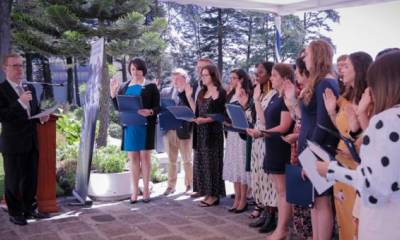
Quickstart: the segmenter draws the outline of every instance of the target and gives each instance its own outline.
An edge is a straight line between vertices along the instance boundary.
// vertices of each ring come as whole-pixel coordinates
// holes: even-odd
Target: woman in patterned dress
[[[201,89],[195,105],[195,111],[196,117],[194,121],[196,125],[197,136],[196,134],[196,146],[194,146],[193,185],[193,191],[205,196],[200,203],[200,207],[208,207],[218,205],[220,196],[225,196],[225,184],[222,178],[223,162],[223,146],[224,142],[223,127],[222,123],[212,119],[208,114],[219,114],[223,115],[225,111],[225,103],[226,95],[225,91],[222,87],[218,70],[215,65],[207,65],[201,71]],[[194,103],[191,97],[192,91],[188,88],[185,92],[193,109]]]
[[[237,132],[229,131],[227,133],[225,154],[223,170],[223,179],[234,183],[235,198],[233,205],[229,210],[231,212],[240,213],[247,210],[247,190],[250,183],[250,174],[246,170],[246,135],[242,136]],[[233,88],[231,98],[228,97],[227,102],[234,104],[241,105],[247,112],[251,112],[249,105],[251,93],[251,80],[247,73],[241,69],[236,69],[230,72],[231,83]],[[224,123],[229,127],[230,123]]]
[[[277,203],[277,196],[271,176],[264,171],[263,166],[265,155],[265,142],[263,138],[253,140],[251,152],[251,183],[252,195],[256,203],[256,207],[250,217],[255,218],[261,217],[254,222],[250,223],[250,227],[261,227],[260,232],[269,232],[273,230],[276,223],[275,214]],[[265,62],[257,65],[256,74],[256,85],[254,90],[253,99],[261,99],[255,103],[256,114],[257,118],[253,120],[256,129],[265,129],[264,111],[270,100],[277,92],[271,88],[270,78],[273,65],[273,62]]]

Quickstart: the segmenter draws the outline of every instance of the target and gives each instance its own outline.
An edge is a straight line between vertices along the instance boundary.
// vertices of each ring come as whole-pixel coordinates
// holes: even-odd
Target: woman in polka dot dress
[[[363,143],[360,150],[361,163],[354,171],[340,166],[337,162],[317,162],[317,169],[322,176],[326,176],[328,180],[336,180],[350,185],[357,189],[357,194],[361,197],[359,224],[359,240],[390,239],[400,239],[400,223],[399,219],[400,213],[400,157],[399,153],[400,143],[399,137],[400,133],[400,52],[396,52],[383,55],[374,62],[369,69],[367,78],[369,87],[363,96],[359,104],[358,115],[364,115],[366,107],[373,102],[373,106],[375,115],[371,119],[363,137]]]

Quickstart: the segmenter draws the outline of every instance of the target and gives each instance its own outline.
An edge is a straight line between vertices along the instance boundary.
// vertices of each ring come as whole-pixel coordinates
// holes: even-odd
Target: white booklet
[[[334,182],[332,181],[333,182],[328,181],[325,177],[320,176],[316,168],[316,162],[319,161],[315,155],[312,152],[308,146],[299,156],[299,159],[305,172],[306,172],[307,176],[313,184],[318,193],[321,194],[331,187],[333,186]]]
[[[322,160],[323,160],[328,162],[332,160],[335,160],[335,158],[333,157],[327,152],[319,145],[316,143],[309,140],[307,140],[307,142],[308,146],[313,153]]]
[[[60,104],[56,104],[56,105],[52,107],[41,112],[40,113],[30,117],[30,119],[34,119],[43,117],[51,114],[57,110],[61,105]]]

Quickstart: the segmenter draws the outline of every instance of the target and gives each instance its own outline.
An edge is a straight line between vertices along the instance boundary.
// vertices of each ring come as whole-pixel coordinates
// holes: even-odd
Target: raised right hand
[[[289,80],[285,80],[283,84],[284,90],[284,96],[287,101],[292,102],[296,101],[296,86]]]
[[[324,102],[326,110],[327,110],[328,114],[334,114],[336,113],[337,99],[332,90],[328,88],[324,91],[323,98]]]
[[[191,84],[186,84],[185,89],[184,87],[185,91],[185,94],[187,98],[188,99],[192,98],[193,90],[193,88],[189,85]]]
[[[28,105],[29,105],[29,103],[32,99],[32,95],[31,91],[27,91],[23,92],[20,96],[19,99],[23,104]]]
[[[254,88],[253,97],[254,101],[260,101],[261,93],[261,85],[257,82]]]
[[[117,93],[117,91],[119,87],[119,83],[118,79],[112,78],[110,81],[110,94],[112,98],[116,98],[115,97]]]
[[[363,114],[367,114],[367,112],[372,103],[372,100],[370,90],[369,88],[366,88],[363,93],[361,98],[358,104],[357,113],[358,115]]]

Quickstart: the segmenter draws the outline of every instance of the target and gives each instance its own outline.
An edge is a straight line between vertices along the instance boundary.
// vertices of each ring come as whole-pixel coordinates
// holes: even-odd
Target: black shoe
[[[50,217],[51,216],[47,213],[44,213],[37,210],[34,210],[28,213],[25,213],[24,216],[26,219],[45,219]]]
[[[143,198],[142,201],[144,203],[148,203],[152,200],[149,198]]]
[[[234,213],[236,210],[236,208],[230,208],[229,207],[228,212]]]
[[[17,225],[22,225],[20,226],[27,225],[27,223],[26,219],[22,216],[10,216],[9,219],[11,222]]]
[[[256,220],[250,223],[249,226],[249,227],[256,228],[263,226],[269,216],[268,215],[265,210],[264,212],[263,210],[263,212],[260,217]]]
[[[248,210],[248,206],[246,203],[245,207],[244,207],[241,209],[236,209],[234,213],[239,214],[244,212]]]
[[[259,230],[260,233],[268,233],[273,231],[277,227],[277,223],[275,217],[275,215],[270,215],[269,219],[267,216],[266,222],[263,225]]]

